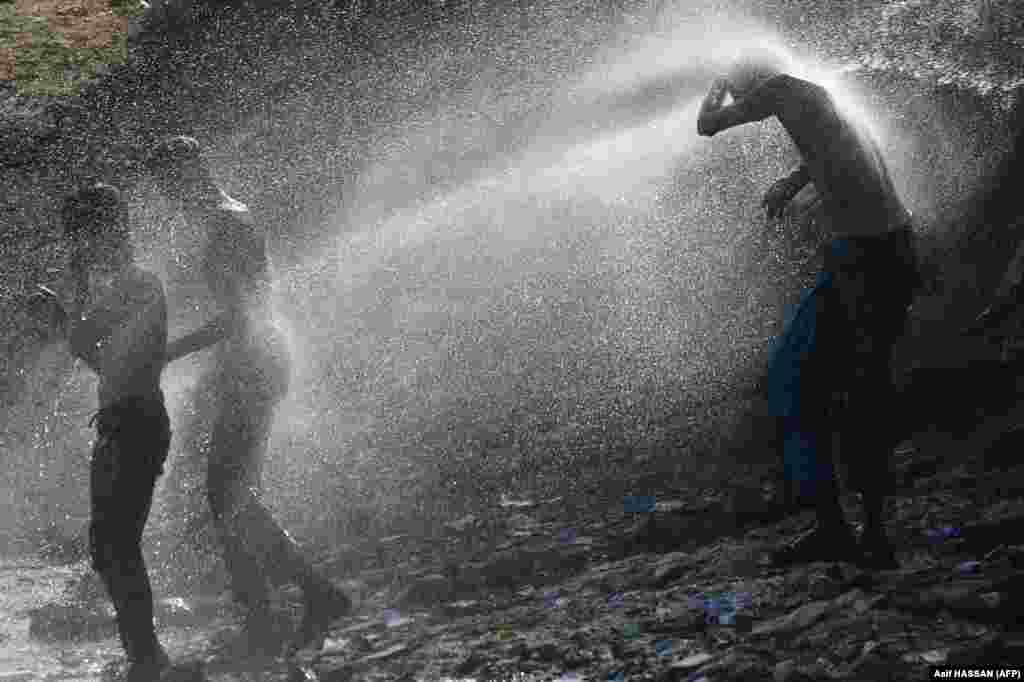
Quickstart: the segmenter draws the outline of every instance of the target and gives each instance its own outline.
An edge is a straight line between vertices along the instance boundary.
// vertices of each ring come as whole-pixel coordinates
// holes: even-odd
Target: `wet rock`
[[[772,680],[775,682],[803,682],[807,679],[803,673],[799,670],[797,661],[793,659],[787,659],[776,664],[772,672]]]
[[[339,665],[318,666],[315,668],[320,682],[350,682],[355,676],[357,668],[350,664],[337,664]]]
[[[793,612],[757,626],[753,630],[751,634],[755,637],[766,637],[792,633],[811,626],[833,609],[832,603],[827,601],[809,603]]]
[[[27,671],[12,671],[14,672],[0,673],[0,682],[33,682],[36,678],[35,672]]]
[[[452,601],[455,596],[451,582],[447,577],[439,574],[430,574],[420,578],[407,588],[397,600],[398,604],[405,607],[416,606],[435,606]]]
[[[675,662],[670,667],[669,669],[680,673],[692,671],[698,669],[714,660],[713,655],[706,653],[697,653]]]
[[[408,652],[410,648],[404,644],[398,644],[378,652],[373,653],[358,660],[357,663],[369,663],[392,659]]]
[[[961,551],[976,555],[983,554],[994,548],[1006,543],[1006,539],[1024,537],[1024,515],[988,521],[984,521],[964,525],[961,529],[959,546]]]
[[[562,656],[560,647],[556,644],[552,642],[545,642],[528,649],[528,657],[535,658],[539,661],[549,663],[561,660]]]
[[[470,675],[475,672],[484,665],[487,661],[486,657],[479,652],[473,650],[470,655],[457,665],[454,670],[455,674],[462,676]]]
[[[636,551],[665,553],[685,547],[696,547],[728,534],[734,533],[737,529],[735,517],[724,503],[714,502],[697,508],[681,509],[665,512],[655,511],[638,529],[631,540]]]

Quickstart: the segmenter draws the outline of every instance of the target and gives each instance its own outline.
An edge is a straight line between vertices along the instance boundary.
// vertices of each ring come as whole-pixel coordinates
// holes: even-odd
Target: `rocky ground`
[[[465,517],[449,523],[441,545],[404,535],[380,539],[361,571],[345,570],[357,548],[341,550],[321,564],[360,598],[357,614],[336,624],[322,650],[300,656],[301,666],[248,658],[248,664],[225,653],[233,631],[231,609],[215,598],[164,599],[159,617],[164,633],[199,627],[208,634],[177,649],[180,658],[205,661],[208,679],[228,680],[262,671],[266,679],[290,679],[299,674],[323,680],[554,680],[926,680],[933,665],[1018,667],[1024,666],[1024,636],[1017,622],[1024,598],[1024,502],[1021,497],[1024,469],[1018,460],[1020,433],[1001,419],[1003,435],[974,458],[957,445],[934,434],[919,446],[907,443],[897,452],[889,531],[899,549],[900,570],[873,574],[844,563],[818,563],[788,570],[774,569],[765,562],[768,551],[808,525],[809,517],[798,514],[770,523],[781,511],[755,499],[756,490],[738,504],[694,492],[671,499],[632,497],[567,526],[558,500],[505,500],[490,518]],[[113,635],[103,596],[85,580],[71,583],[65,604],[30,610],[32,632],[43,639],[64,641]],[[297,618],[292,594],[284,592],[278,604],[285,629]]]

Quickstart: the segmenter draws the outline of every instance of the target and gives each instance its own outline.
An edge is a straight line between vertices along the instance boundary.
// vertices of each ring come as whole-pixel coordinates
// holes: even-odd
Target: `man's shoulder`
[[[825,90],[818,84],[789,74],[779,74],[765,81],[759,90],[777,97],[798,99],[814,98],[825,94]]]

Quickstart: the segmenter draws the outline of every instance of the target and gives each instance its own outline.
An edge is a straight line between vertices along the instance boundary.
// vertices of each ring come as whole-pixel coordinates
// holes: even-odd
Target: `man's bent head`
[[[741,99],[751,93],[766,81],[776,76],[786,73],[790,69],[789,59],[781,52],[767,47],[758,47],[745,50],[733,64],[727,75],[731,93],[735,99]]]

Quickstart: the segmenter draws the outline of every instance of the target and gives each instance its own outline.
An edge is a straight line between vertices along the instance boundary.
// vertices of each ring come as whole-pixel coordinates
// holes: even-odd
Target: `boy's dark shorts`
[[[97,428],[97,438],[93,448],[90,466],[91,516],[90,531],[90,550],[94,569],[101,573],[115,565],[133,564],[140,561],[142,533],[150,511],[155,483],[161,473],[168,454],[171,437],[170,425],[162,395],[149,398],[126,400],[100,410],[93,418]]]

